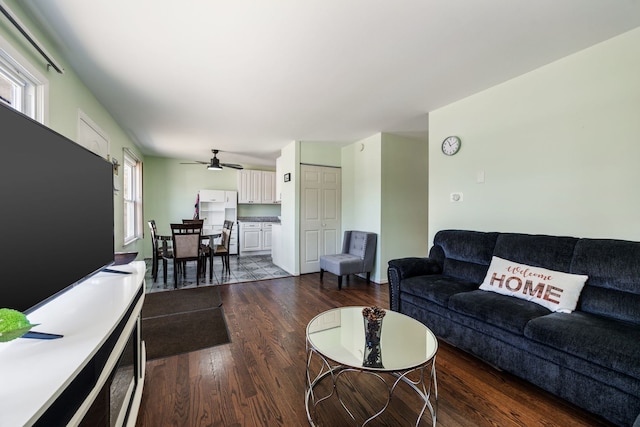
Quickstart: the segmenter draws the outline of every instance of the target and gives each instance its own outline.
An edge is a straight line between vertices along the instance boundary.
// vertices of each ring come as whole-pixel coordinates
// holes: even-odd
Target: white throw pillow
[[[582,289],[589,276],[583,275],[578,275],[550,270],[538,267],[534,267],[493,256],[486,276],[479,289],[512,296],[539,304],[555,312],[571,313],[576,307]]]

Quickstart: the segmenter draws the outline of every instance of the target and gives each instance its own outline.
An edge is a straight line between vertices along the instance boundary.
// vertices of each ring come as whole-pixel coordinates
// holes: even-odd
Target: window
[[[143,228],[142,227],[142,164],[136,156],[128,150],[124,148],[123,183],[124,215],[124,245],[128,244],[142,237]]]
[[[11,107],[44,124],[48,89],[48,81],[3,39],[0,37],[0,102]]]
[[[21,98],[22,86],[15,78],[2,67],[0,70],[0,101],[11,107],[21,110],[21,106],[18,104]]]

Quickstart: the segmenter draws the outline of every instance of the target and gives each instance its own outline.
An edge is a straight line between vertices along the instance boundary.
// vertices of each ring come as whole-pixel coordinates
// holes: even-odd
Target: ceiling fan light
[[[209,170],[218,171],[222,170],[222,167],[218,165],[211,164],[206,168]]]

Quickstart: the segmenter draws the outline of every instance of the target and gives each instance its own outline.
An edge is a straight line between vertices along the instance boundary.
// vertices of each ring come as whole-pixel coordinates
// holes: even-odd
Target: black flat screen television
[[[111,163],[45,126],[6,106],[0,104],[0,275],[0,308],[10,308],[28,312],[112,263],[114,259],[114,215],[113,168]]]

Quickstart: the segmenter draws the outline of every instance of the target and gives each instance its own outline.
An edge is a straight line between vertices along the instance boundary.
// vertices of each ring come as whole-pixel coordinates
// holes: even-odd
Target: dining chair
[[[163,254],[163,259],[166,260],[172,259],[174,268],[174,288],[177,288],[178,275],[182,273],[183,277],[186,277],[186,265],[187,261],[196,261],[196,285],[199,286],[199,279],[201,268],[201,243],[202,224],[191,223],[189,224],[170,224],[172,236],[173,251],[169,254]],[[163,264],[164,281],[166,284],[167,264]],[[167,247],[166,240],[163,246]]]
[[[150,230],[150,235],[152,243],[152,276],[153,282],[157,281],[159,265],[159,261],[163,260],[163,272],[166,271],[166,260],[163,253],[171,254],[172,249],[166,242],[171,240],[171,236],[163,236],[158,234],[155,220],[149,220],[148,223]],[[166,282],[166,272],[165,274],[165,284]]]
[[[230,273],[230,262],[229,242],[230,242],[232,223],[229,229],[223,227],[221,239],[221,243],[215,246],[210,263],[211,270],[213,266],[213,257],[221,257],[223,266],[222,270],[222,274],[226,273]]]
[[[203,219],[182,219],[182,223],[185,224],[198,224],[203,225],[204,221]]]
[[[234,223],[234,221],[226,220],[225,219],[220,237],[221,241],[216,246],[211,238],[208,245],[203,245],[203,257],[206,267],[206,262],[208,259],[209,269],[209,280],[213,281],[213,261],[214,257],[221,257],[223,264],[222,275],[226,272],[230,274],[229,249],[229,244]],[[205,266],[203,270],[207,270]]]
[[[159,263],[160,258],[165,262],[162,255],[163,251],[163,247],[159,243],[159,242],[155,220],[149,220],[148,223],[150,230],[150,234],[152,246],[152,274],[153,282],[156,282],[158,273]]]
[[[201,271],[197,272],[204,277],[206,272],[206,256],[205,254],[207,250],[206,245],[202,243],[202,241],[206,236],[202,235],[201,243],[201,253],[202,261],[200,269]],[[194,218],[192,219],[182,219],[182,224],[199,224],[204,227],[204,219],[198,219]]]

